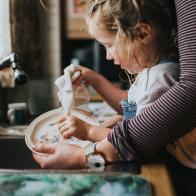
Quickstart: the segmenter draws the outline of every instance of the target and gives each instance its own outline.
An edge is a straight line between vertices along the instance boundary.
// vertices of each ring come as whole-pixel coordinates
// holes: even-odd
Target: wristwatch
[[[91,143],[89,144],[84,148],[86,157],[86,165],[89,169],[96,170],[100,170],[104,169],[105,165],[105,161],[103,157],[100,154],[96,153],[96,144],[98,143]]]

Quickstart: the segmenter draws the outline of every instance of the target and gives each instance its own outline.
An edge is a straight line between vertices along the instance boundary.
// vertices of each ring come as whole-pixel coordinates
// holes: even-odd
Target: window
[[[0,0],[0,60],[6,56],[7,55],[11,53],[11,40],[10,23],[9,4],[9,1],[7,0]]]

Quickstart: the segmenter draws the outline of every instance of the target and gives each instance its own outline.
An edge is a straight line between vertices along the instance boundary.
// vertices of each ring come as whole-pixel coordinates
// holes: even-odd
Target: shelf
[[[65,19],[66,23],[65,27],[66,37],[68,39],[91,39],[90,35],[88,33],[86,26],[85,17],[85,13],[78,13],[75,7],[74,6],[74,1],[72,0],[69,0],[65,1]]]
[[[80,18],[68,18],[67,21],[67,26],[66,30],[67,38],[70,39],[91,39],[91,38],[87,31],[86,27],[85,20]]]

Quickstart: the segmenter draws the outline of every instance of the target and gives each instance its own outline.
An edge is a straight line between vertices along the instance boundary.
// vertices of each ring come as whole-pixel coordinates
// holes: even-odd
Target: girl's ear
[[[143,23],[138,23],[140,24],[136,25],[135,30],[135,35],[137,40],[144,44],[148,44],[152,37],[151,38],[152,34],[150,25]]]

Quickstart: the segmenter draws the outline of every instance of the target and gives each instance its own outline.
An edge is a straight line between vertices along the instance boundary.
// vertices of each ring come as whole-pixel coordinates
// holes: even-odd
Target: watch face
[[[90,169],[97,170],[97,169],[99,170],[103,170],[105,166],[105,161],[101,155],[90,155],[89,157],[88,155],[87,161],[87,165]]]

